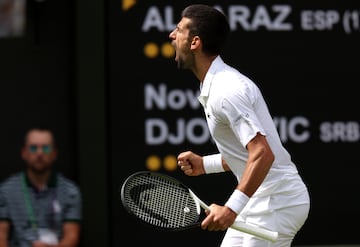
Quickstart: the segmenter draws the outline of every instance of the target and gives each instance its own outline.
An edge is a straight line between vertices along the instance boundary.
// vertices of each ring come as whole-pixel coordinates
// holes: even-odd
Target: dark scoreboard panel
[[[359,71],[360,1],[252,1],[201,1],[220,8],[228,17],[231,28],[231,38],[222,56],[224,60],[254,80],[260,87],[268,103],[280,135],[310,190],[312,204],[308,221],[294,241],[297,245],[332,244],[360,244],[358,229],[349,227],[360,220],[358,193],[360,182],[358,178],[360,126],[359,100],[357,86],[360,81]],[[109,1],[107,10],[108,16],[109,129],[111,154],[112,213],[113,244],[118,247],[127,240],[134,245],[178,246],[183,245],[219,246],[223,232],[207,232],[197,229],[180,232],[159,232],[142,225],[127,215],[120,203],[119,188],[126,177],[135,171],[152,170],[169,174],[187,183],[207,202],[223,203],[235,186],[235,179],[229,174],[213,175],[194,178],[185,177],[176,167],[176,157],[179,152],[190,149],[203,154],[213,153],[216,149],[210,138],[201,107],[197,99],[199,83],[191,71],[178,71],[168,36],[179,20],[181,10],[193,1]]]

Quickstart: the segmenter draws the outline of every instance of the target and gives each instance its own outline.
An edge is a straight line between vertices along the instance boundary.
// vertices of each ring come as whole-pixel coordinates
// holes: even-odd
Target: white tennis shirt
[[[309,203],[309,198],[307,189],[298,173],[297,167],[293,163],[289,154],[283,146],[280,139],[276,128],[265,101],[258,87],[254,82],[234,68],[224,63],[219,55],[212,63],[201,85],[201,90],[198,99],[203,106],[210,132],[216,144],[219,151],[235,175],[238,181],[240,180],[248,158],[248,153],[246,149],[247,143],[259,132],[265,136],[275,156],[273,164],[267,176],[261,185],[252,197],[242,213],[246,215],[262,213],[285,207]]]

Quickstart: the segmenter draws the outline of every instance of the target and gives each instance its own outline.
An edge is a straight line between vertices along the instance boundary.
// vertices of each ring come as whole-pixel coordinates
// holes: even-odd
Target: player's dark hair
[[[190,18],[191,22],[188,27],[190,32],[191,37],[196,35],[200,37],[203,45],[203,52],[209,55],[215,55],[220,54],[221,50],[228,38],[230,31],[230,29],[227,18],[223,13],[216,9],[210,6],[202,4],[194,4],[185,8],[182,12],[181,18],[182,17]]]

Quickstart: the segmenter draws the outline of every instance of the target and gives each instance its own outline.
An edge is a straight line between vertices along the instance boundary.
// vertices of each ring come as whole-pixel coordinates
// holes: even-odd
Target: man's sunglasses
[[[52,146],[50,145],[38,145],[32,144],[34,145],[29,145],[28,147],[28,151],[31,153],[36,153],[40,147],[40,149],[41,149],[43,153],[48,154],[52,151]]]

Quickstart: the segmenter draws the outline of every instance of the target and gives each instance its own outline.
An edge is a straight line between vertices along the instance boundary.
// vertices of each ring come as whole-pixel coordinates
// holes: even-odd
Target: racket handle
[[[276,241],[278,237],[278,233],[273,231],[268,230],[254,225],[246,224],[248,223],[237,221],[230,227],[236,230],[256,236],[272,242]],[[198,201],[201,207],[206,210],[210,210],[208,205],[195,195],[195,193],[189,189],[189,192],[192,197],[197,201]]]
[[[239,222],[240,221],[236,222],[231,226],[231,228],[259,237],[272,242],[276,242],[276,241],[278,237],[278,233],[274,231],[266,230],[268,229],[261,228],[257,226],[248,224],[249,223]]]

